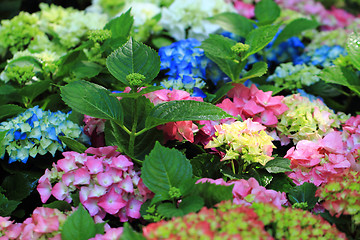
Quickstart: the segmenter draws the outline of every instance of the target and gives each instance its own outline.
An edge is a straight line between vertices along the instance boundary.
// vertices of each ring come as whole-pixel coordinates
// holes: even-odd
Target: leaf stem
[[[130,133],[129,146],[128,150],[131,156],[135,155],[134,154],[134,149],[136,134],[137,125],[138,121],[137,102],[138,102],[137,98],[135,98],[134,111],[134,115],[133,119],[134,119],[131,131]]]
[[[119,126],[127,133],[130,135],[131,135],[131,134],[130,130],[127,130],[129,129],[118,121],[116,120],[113,121]]]

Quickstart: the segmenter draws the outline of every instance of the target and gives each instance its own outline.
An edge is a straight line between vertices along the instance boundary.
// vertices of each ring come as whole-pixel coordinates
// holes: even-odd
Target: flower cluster
[[[168,31],[171,36],[177,40],[189,38],[195,38],[202,42],[209,34],[214,33],[221,29],[218,25],[210,23],[206,18],[211,17],[219,13],[226,12],[234,12],[235,10],[232,4],[224,2],[223,0],[215,0],[211,1],[201,0],[174,0],[172,4],[167,8],[163,8],[161,14],[161,18],[159,23],[164,29]]]
[[[330,109],[319,99],[312,101],[309,98],[300,96],[300,94],[293,94],[284,98],[283,101],[289,109],[282,114],[276,128],[281,134],[291,139],[296,143],[301,140],[314,140],[319,139],[336,128],[340,127],[341,121],[346,120],[347,117],[340,113],[336,114]]]
[[[320,69],[312,65],[308,66],[304,64],[299,65],[295,65],[291,62],[287,63],[283,63],[277,66],[274,73],[268,77],[267,81],[274,82],[274,85],[278,87],[282,87],[291,91],[295,91],[297,89],[312,85],[320,80],[319,75],[321,71]]]
[[[296,184],[301,184],[304,182],[310,182],[318,186],[327,182],[330,177],[340,174],[349,169],[351,165],[347,157],[347,152],[344,146],[341,133],[337,131],[332,131],[324,136],[324,137],[316,141],[302,140],[297,143],[296,148],[294,147],[290,148],[284,158],[290,159],[291,163],[290,167],[292,168],[293,172],[289,174],[289,177],[293,179]]]
[[[273,159],[271,156],[273,148],[275,148],[272,142],[273,138],[264,131],[266,127],[257,122],[253,122],[250,118],[243,122],[237,121],[230,124],[224,124],[215,126],[216,131],[215,136],[204,148],[217,148],[221,151],[225,151],[225,156],[223,156],[222,161],[227,160],[236,160],[240,158],[243,160],[246,165],[256,162],[265,165],[269,160]]]
[[[270,204],[259,203],[255,203],[251,206],[237,205],[228,202],[224,202],[217,205],[217,209],[208,209],[204,207],[197,213],[191,213],[181,218],[174,218],[169,221],[161,221],[157,223],[152,223],[142,229],[146,239],[230,239],[305,239],[346,239],[345,234],[340,232],[319,216],[315,216],[309,212],[297,209],[285,208],[279,209]]]
[[[222,179],[217,179],[215,180],[207,178],[202,178],[197,181],[196,184],[201,183],[209,182],[217,185],[232,186],[233,184],[233,191],[232,189],[233,197],[233,204],[241,204],[246,206],[250,205],[255,202],[270,203],[280,209],[282,208],[282,206],[287,204],[287,201],[285,193],[278,192],[274,190],[268,189],[262,186],[260,186],[257,180],[253,178],[249,178],[248,180],[243,179],[237,180],[231,180],[226,182]]]
[[[316,196],[319,197],[322,202],[322,206],[330,212],[330,214],[334,215],[338,218],[341,214],[352,215],[354,220],[355,224],[360,224],[360,172],[351,171],[347,173],[340,175],[335,175],[329,178],[327,183],[320,186],[316,192]]]
[[[152,194],[145,186],[140,177],[140,173],[134,170],[132,160],[116,151],[116,147],[111,147],[91,148],[87,149],[83,154],[72,152],[63,152],[64,158],[59,160],[49,172],[48,168],[39,180],[39,184],[37,189],[40,194],[42,202],[45,203],[52,194],[58,200],[72,201],[71,193],[79,191],[80,201],[89,212],[91,216],[96,216],[105,217],[106,213],[117,216],[124,222],[131,218],[135,219],[140,218],[140,207]]]
[[[68,115],[59,111],[57,112],[44,111],[37,106],[27,110],[23,113],[14,118],[0,124],[0,131],[6,131],[7,133],[4,140],[4,145],[9,157],[9,163],[20,161],[26,163],[29,157],[35,158],[38,154],[43,155],[49,152],[54,156],[56,151],[62,151],[67,146],[59,140],[58,136],[64,136],[76,139],[81,136],[82,130],[78,125],[68,120],[67,119]],[[0,157],[3,159],[4,155]]]
[[[304,54],[294,59],[294,63],[297,64],[304,64],[317,66],[321,67],[325,67],[333,65],[333,61],[342,55],[344,56],[347,55],[347,54],[344,48],[338,45],[332,46],[331,46],[324,45],[319,48],[305,52]]]
[[[221,108],[228,113],[236,117],[240,115],[242,119],[253,118],[253,121],[258,122],[268,127],[273,127],[277,125],[278,121],[278,117],[285,112],[288,108],[283,102],[283,96],[276,96],[272,97],[272,91],[264,92],[256,87],[253,83],[250,88],[246,87],[241,84],[233,84],[234,86],[227,94],[228,98],[225,99],[219,104],[216,105]],[[228,99],[231,98],[232,100]]]
[[[360,119],[360,115],[355,116],[351,117],[342,125],[343,132],[342,133],[342,137],[345,144],[346,149],[349,153],[348,158],[351,164],[351,168],[356,171],[360,171]]]

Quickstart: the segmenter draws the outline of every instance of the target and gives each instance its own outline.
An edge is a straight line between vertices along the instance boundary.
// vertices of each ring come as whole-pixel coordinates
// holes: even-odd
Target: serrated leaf
[[[256,53],[262,49],[268,44],[270,43],[275,36],[278,30],[279,26],[277,25],[267,25],[265,26],[261,26],[251,31],[246,38],[245,43],[249,45],[250,47],[246,54],[242,57],[242,61],[243,61],[251,55]]]
[[[12,87],[14,86],[8,85],[0,85],[0,95],[8,95],[13,93],[16,92],[16,88]]]
[[[317,21],[304,18],[297,18],[285,26],[285,27],[280,33],[275,40],[273,46],[274,47],[278,46],[280,43],[286,40],[291,37],[299,35],[302,31],[313,29],[318,27],[320,25]]]
[[[360,70],[360,37],[359,33],[355,32],[354,32],[349,35],[347,40],[346,47],[348,53],[351,61],[354,66],[359,70]]]
[[[142,234],[135,231],[131,228],[129,223],[127,222],[124,223],[123,231],[121,235],[120,240],[146,240],[146,239]]]
[[[6,194],[7,198],[13,200],[20,201],[26,198],[35,188],[37,184],[37,179],[35,179],[27,174],[19,172],[16,173],[5,177],[1,186],[6,192]]]
[[[5,216],[10,216],[12,213],[17,207],[21,202],[21,201],[12,200],[8,200],[4,195],[0,193],[0,216],[7,217]]]
[[[196,184],[194,193],[195,192],[201,196],[205,201],[205,206],[209,208],[213,207],[216,204],[222,201],[231,200],[233,199],[233,193],[232,195],[233,185],[229,186],[225,186],[213,184],[208,182],[206,183],[200,183]]]
[[[73,82],[61,87],[61,96],[64,102],[73,109],[80,113],[88,115],[94,117],[102,119],[111,119],[122,123],[124,118],[121,104],[117,98],[109,95],[111,93],[104,88],[96,84],[91,83],[86,81],[81,80]]]
[[[259,169],[251,168],[246,176],[248,178],[252,177],[256,179],[260,185],[265,187],[269,184],[270,184],[273,178],[273,175],[268,172],[267,171],[263,169]]]
[[[276,190],[274,191],[286,192],[286,193],[292,190],[292,189],[295,185],[293,182],[293,180],[289,178],[286,174],[282,173],[278,173],[280,174],[273,174],[273,178],[269,185],[266,186],[268,187],[266,188]]]
[[[126,76],[132,73],[139,73],[145,76],[144,83],[150,83],[158,74],[160,70],[160,58],[157,52],[144,44],[136,41],[130,38],[124,45],[116,50],[111,54],[107,57],[106,62],[107,67],[110,73],[117,79],[126,85],[130,86],[129,82],[126,80]]]
[[[221,87],[221,88],[216,91],[215,96],[210,103],[215,104],[227,94],[234,86],[230,84],[226,84]]]
[[[255,7],[255,11],[254,9],[256,19],[258,20],[258,25],[264,25],[273,23],[280,15],[280,13],[281,11],[279,6],[272,0],[262,0],[256,4]]]
[[[270,173],[280,173],[292,171],[292,170],[290,167],[290,160],[288,159],[283,158],[279,157],[277,157],[272,160],[266,163],[267,164],[263,167]]]
[[[242,78],[234,82],[244,82],[249,79],[257,77],[260,77],[267,73],[268,67],[266,62],[261,61],[253,64],[251,69],[247,72],[246,73]]]
[[[144,183],[151,191],[155,193],[167,194],[171,187],[175,187],[179,188],[182,182],[192,177],[192,167],[189,161],[179,150],[175,149],[171,149],[164,147],[158,142],[156,142],[155,146],[148,156],[146,156],[141,169],[142,177]]]
[[[79,61],[79,62],[75,64],[72,71],[78,79],[89,78],[95,77],[97,75],[102,71],[103,67],[93,62],[87,61]]]
[[[214,105],[209,103],[190,100],[179,100],[177,101],[172,101],[159,104],[153,108],[148,117],[145,124],[146,128],[150,128],[169,122],[183,121],[190,120],[217,120],[226,118],[233,117],[222,110],[222,109]]]
[[[11,104],[7,104],[5,105],[0,106],[0,120],[4,119],[5,118],[14,116],[19,114],[27,110],[17,105]]]
[[[209,21],[220,26],[221,27],[225,30],[233,33],[237,35],[242,37],[246,37],[249,32],[254,28],[253,25],[253,21],[252,21],[247,18],[236,13],[230,12],[225,12],[218,14],[210,18],[208,18]]]
[[[191,212],[195,212],[201,209],[204,205],[204,201],[201,197],[194,195],[196,196],[192,196],[182,199],[182,200],[177,208],[173,203],[163,203],[159,205],[157,209],[158,213],[168,218],[184,216],[189,213]]]
[[[94,237],[97,233],[102,234],[104,233],[104,229],[98,229],[89,213],[84,209],[82,205],[80,205],[76,211],[68,217],[64,223],[61,233],[61,239],[64,240],[75,240],[73,239],[82,240],[89,240],[87,239]]]
[[[87,148],[86,146],[79,142],[71,138],[64,136],[59,136],[60,141],[62,141],[67,147],[73,151],[80,153],[84,153]]]
[[[320,74],[319,77],[325,82],[337,84],[348,87],[350,89],[360,96],[360,80],[356,73],[343,67],[335,66],[325,68]]]
[[[193,170],[193,174],[197,177],[202,178],[211,178],[216,179],[221,177],[220,168],[220,167],[223,163],[220,162],[220,158],[217,155],[205,153],[204,154],[200,154],[193,158],[192,158],[190,162],[191,162]]]
[[[292,190],[289,191],[288,196],[289,201],[293,204],[296,203],[306,202],[308,204],[308,208],[306,209],[313,209],[318,200],[318,197],[315,197],[315,195],[317,188],[314,184],[306,182],[299,186],[295,186]]]
[[[26,86],[20,89],[18,93],[20,95],[23,97],[27,97],[30,101],[32,101],[38,96],[43,93],[47,90],[49,89],[51,82],[50,80],[41,80],[43,81],[36,82]]]
[[[110,30],[112,33],[112,38],[126,37],[129,36],[134,20],[130,13],[131,13],[131,9],[127,9],[129,10],[127,11],[119,16],[119,17],[114,18],[107,23],[104,28],[105,29]]]

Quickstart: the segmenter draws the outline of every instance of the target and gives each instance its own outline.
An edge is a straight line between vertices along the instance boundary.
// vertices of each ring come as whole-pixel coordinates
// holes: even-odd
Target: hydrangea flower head
[[[347,55],[346,50],[342,47],[337,45],[333,46],[330,46],[324,45],[319,48],[313,50],[311,49],[300,56],[294,60],[295,65],[296,64],[304,64],[318,66],[325,67],[332,66],[334,60],[342,55],[344,56]]]
[[[218,131],[214,134],[217,136],[207,144],[204,148],[217,148],[224,147],[225,153],[226,153],[222,160],[235,160],[239,158],[243,159],[246,164],[250,164],[254,162],[257,162],[264,165],[273,158],[271,157],[272,151],[275,147],[272,142],[273,138],[264,131],[266,127],[257,122],[253,122],[250,118],[243,122],[237,121],[230,124],[223,124],[214,127]]]
[[[46,171],[44,175],[39,179],[39,183],[37,189],[40,194],[42,202],[45,203],[51,195],[57,199],[72,202],[71,194],[75,192],[79,192],[80,201],[89,212],[91,216],[98,216],[103,219],[107,213],[119,217],[122,222],[128,221],[129,218],[137,219],[140,218],[140,206],[153,195],[144,185],[140,177],[140,172],[134,171],[132,160],[116,151],[116,147],[112,147],[89,148],[82,154],[74,152],[63,152],[64,158],[59,160],[50,171]]]
[[[66,145],[59,140],[58,136],[64,136],[76,139],[80,137],[82,130],[78,125],[68,120],[67,119],[68,115],[59,111],[57,112],[44,111],[37,106],[27,110],[14,118],[0,124],[0,131],[7,131],[4,144],[5,149],[9,156],[9,163],[16,161],[23,161],[25,164],[29,157],[36,157],[37,154],[43,155],[49,152],[54,156],[56,151],[62,151]]]

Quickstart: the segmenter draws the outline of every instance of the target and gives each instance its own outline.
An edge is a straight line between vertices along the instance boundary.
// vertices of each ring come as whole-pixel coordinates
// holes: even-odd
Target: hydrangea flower
[[[20,161],[26,163],[29,157],[35,158],[38,154],[43,155],[49,152],[53,155],[58,151],[62,151],[67,146],[59,140],[58,136],[64,136],[76,139],[81,136],[82,130],[78,125],[68,120],[67,119],[68,115],[59,111],[57,112],[44,111],[37,106],[29,109],[14,118],[1,123],[0,126],[0,131],[6,131],[7,133],[4,140],[5,149],[9,156],[9,163]],[[0,157],[3,159],[4,155]]]
[[[217,25],[211,23],[205,19],[207,18],[223,12],[235,12],[233,5],[222,0],[214,0],[210,1],[202,0],[174,0],[172,4],[167,8],[162,8],[161,17],[159,24],[170,33],[168,34],[177,40],[189,38],[194,38],[201,41],[207,38],[209,34],[214,33],[221,28]]]
[[[307,97],[303,97],[298,94],[293,94],[284,98],[283,101],[289,109],[280,116],[280,120],[276,127],[280,134],[292,139],[294,143],[296,143],[301,140],[314,140],[322,138],[326,134],[330,132],[335,128],[339,128],[342,121],[345,121],[347,117],[342,113],[335,114],[333,110],[329,109],[319,98],[311,102]]]
[[[159,50],[159,54],[161,62],[161,70],[167,71],[165,73],[168,77],[168,79],[162,81],[161,84],[164,88],[170,89],[185,90],[191,93],[194,93],[195,89],[202,89],[205,85],[205,79],[209,78],[211,80],[216,84],[221,79],[225,78],[225,74],[211,61],[204,55],[204,49],[198,48],[201,44],[197,39],[186,39],[175,42],[168,46],[162,47]]]
[[[113,145],[108,147],[90,148],[81,154],[76,152],[63,152],[64,158],[57,161],[51,170],[46,170],[44,175],[39,179],[39,183],[37,189],[41,197],[43,204],[52,196],[59,200],[64,200],[68,202],[72,202],[71,194],[75,192],[79,192],[80,201],[89,212],[91,216],[99,216],[102,220],[107,213],[119,217],[122,222],[128,221],[129,218],[135,219],[140,218],[140,207],[147,199],[152,197],[152,193],[146,187],[143,183],[140,177],[140,172],[134,170],[132,161],[126,156],[119,153]]]
[[[223,156],[222,161],[227,160],[232,160],[242,159],[246,165],[256,162],[264,165],[273,158],[271,157],[272,151],[275,147],[272,142],[273,138],[264,131],[266,127],[257,122],[253,122],[250,118],[243,122],[237,121],[230,124],[224,124],[215,126],[216,131],[215,136],[204,148],[217,148],[221,151],[225,151],[225,156]]]
[[[248,206],[255,202],[270,203],[280,209],[282,208],[282,206],[287,204],[286,194],[271,189],[267,189],[264,187],[259,185],[258,181],[254,178],[250,178],[247,180],[243,179],[237,180],[231,180],[227,182],[220,178],[215,180],[207,178],[201,178],[195,184],[208,182],[213,184],[220,185],[229,186],[233,185],[233,191],[232,189],[233,197],[233,204],[239,204]]]
[[[344,56],[347,55],[346,50],[342,47],[337,45],[333,46],[329,46],[325,45],[314,50],[310,50],[306,52],[302,55],[296,58],[294,61],[295,64],[304,64],[317,66],[324,67],[332,66],[334,60],[342,55]]]
[[[360,172],[351,171],[341,175],[335,175],[329,178],[327,183],[322,185],[318,188],[316,192],[316,196],[319,197],[322,202],[322,206],[329,211],[331,215],[338,217],[343,214],[353,216],[353,220],[355,224],[360,224]]]
[[[345,147],[348,152],[348,158],[351,164],[351,168],[356,171],[360,171],[360,115],[356,115],[358,116],[353,116],[348,119],[342,126],[342,138],[345,145]]]
[[[232,204],[229,202],[223,202],[218,204],[216,209],[208,209],[204,207],[197,213],[191,213],[181,217],[174,218],[169,221],[161,221],[156,223],[152,223],[143,228],[143,233],[146,239],[152,240],[159,239],[257,239],[326,239],[330,240],[335,239],[346,239],[346,235],[338,230],[321,217],[299,209],[284,208],[280,209],[270,204],[258,203],[248,206]]]
[[[295,183],[299,185],[305,182],[309,182],[318,186],[329,181],[327,180],[332,177],[340,174],[349,169],[351,165],[347,157],[347,152],[343,142],[341,133],[337,131],[332,131],[324,136],[324,137],[316,141],[302,140],[297,143],[296,147],[290,148],[285,156],[287,158],[291,161],[290,167],[292,168],[293,172],[289,174],[289,177],[294,180]]]
[[[312,65],[308,66],[304,64],[299,65],[295,65],[291,62],[287,63],[283,63],[277,66],[274,73],[268,77],[267,81],[274,82],[275,87],[283,87],[289,90],[294,92],[297,88],[302,88],[305,86],[309,86],[319,81],[320,80],[319,75],[321,71],[320,69]]]

